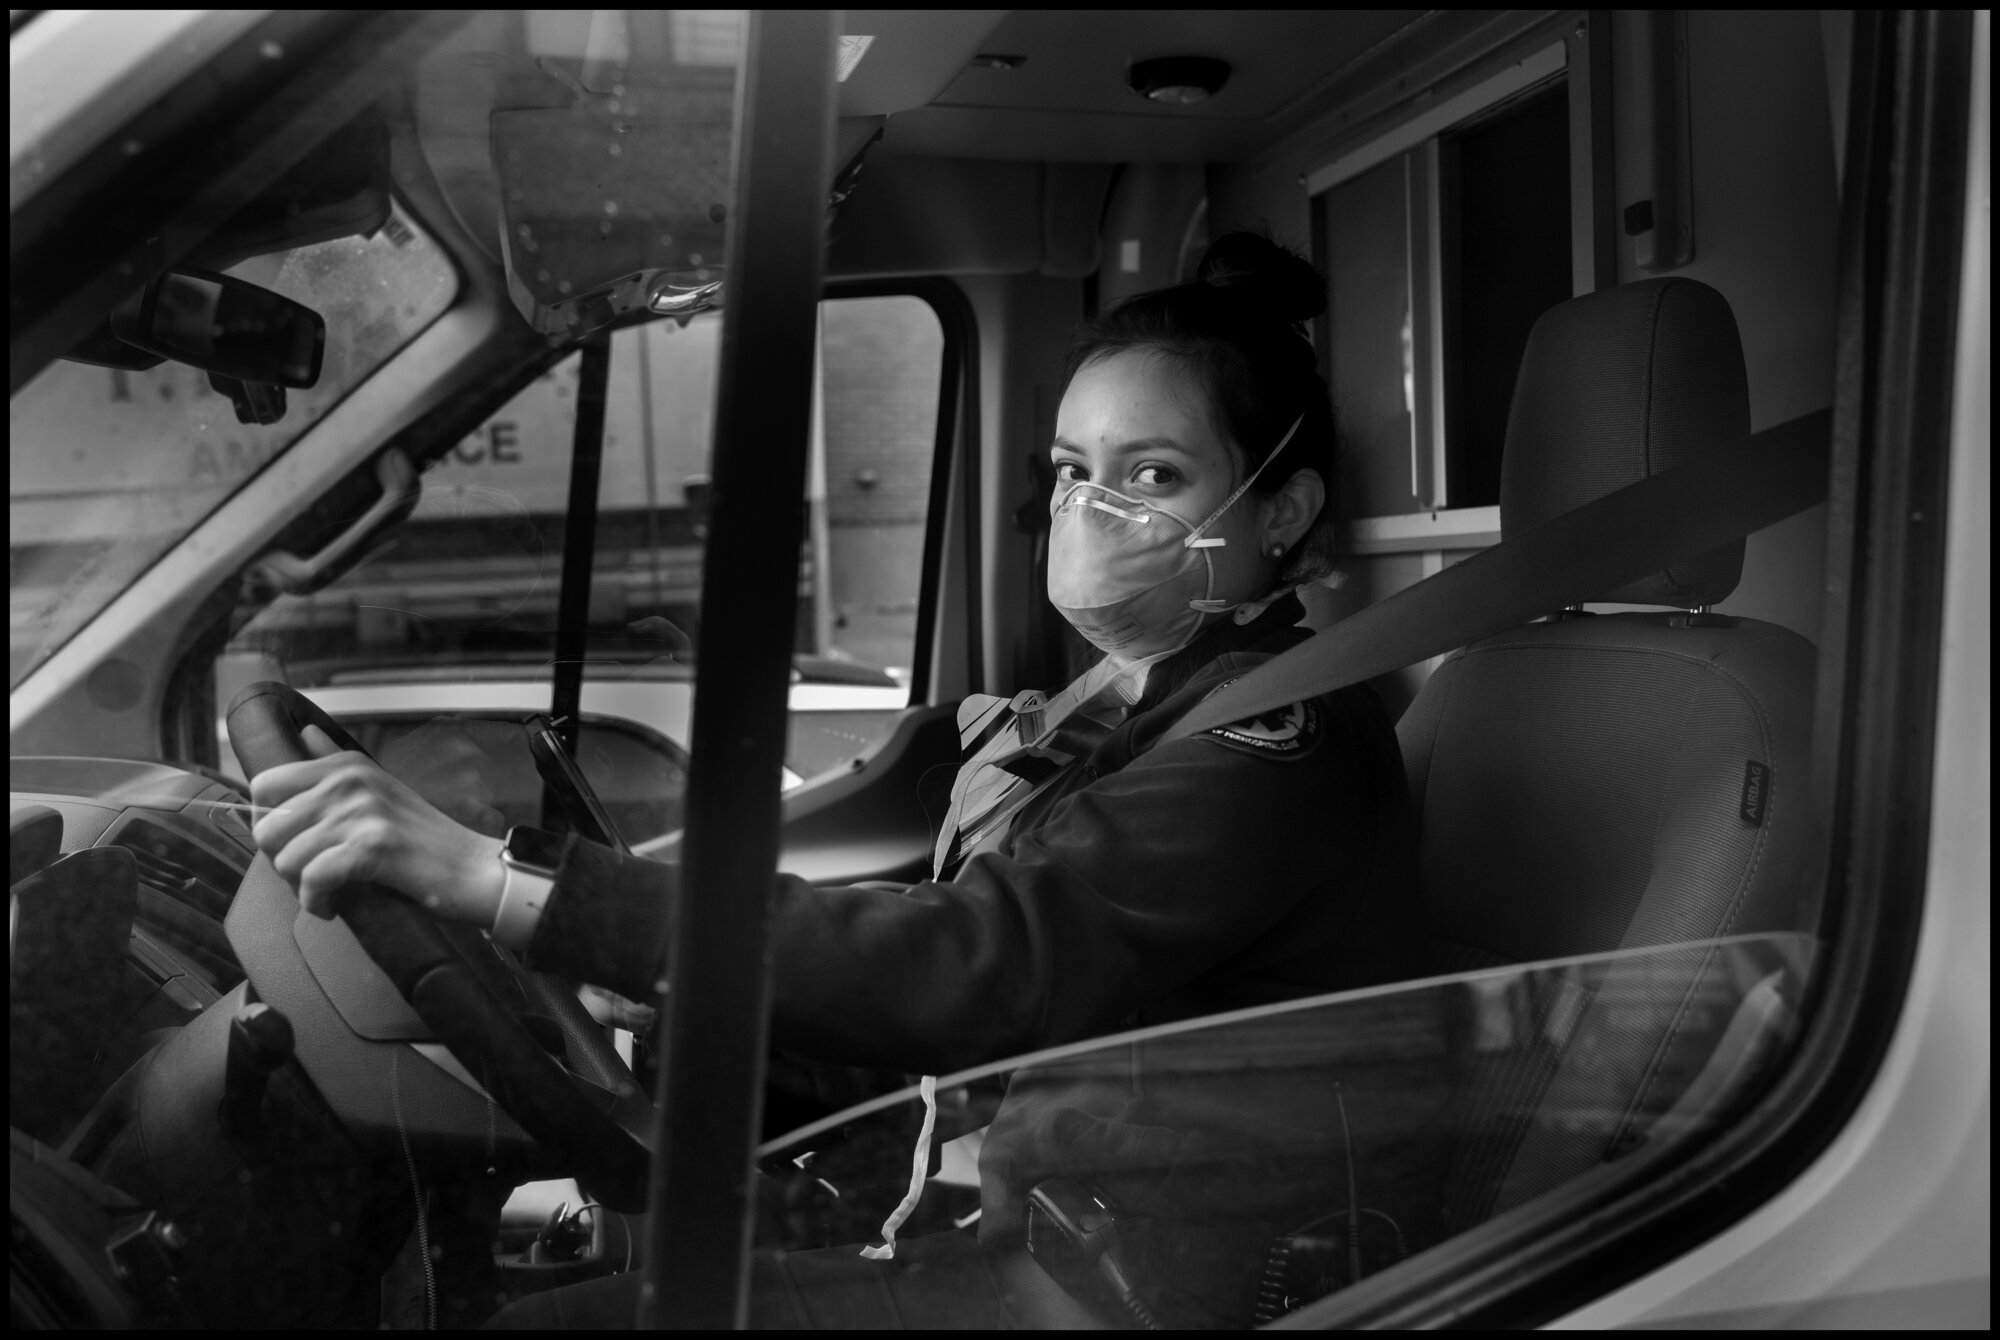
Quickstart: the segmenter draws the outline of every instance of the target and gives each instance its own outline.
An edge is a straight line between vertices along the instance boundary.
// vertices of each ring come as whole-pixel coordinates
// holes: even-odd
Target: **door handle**
[[[305,558],[286,550],[274,550],[261,556],[246,570],[246,578],[279,594],[297,594],[317,588],[353,551],[400,510],[415,492],[417,475],[408,457],[398,448],[385,451],[377,463],[377,475],[383,494],[353,525],[311,556]]]

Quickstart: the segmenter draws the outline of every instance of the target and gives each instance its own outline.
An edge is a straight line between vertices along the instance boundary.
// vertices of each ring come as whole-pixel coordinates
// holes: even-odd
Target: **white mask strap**
[[[1193,529],[1183,546],[1190,548],[1224,547],[1228,541],[1219,537],[1203,537],[1202,533],[1230,509],[1252,485],[1267,466],[1281,454],[1303,422],[1302,413],[1293,422],[1279,442],[1251,473],[1206,519]]]

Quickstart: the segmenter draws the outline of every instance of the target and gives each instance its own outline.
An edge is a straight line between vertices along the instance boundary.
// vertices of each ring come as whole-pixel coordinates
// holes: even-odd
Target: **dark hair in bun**
[[[1326,310],[1326,282],[1311,263],[1268,238],[1241,231],[1224,235],[1209,246],[1199,262],[1194,282],[1222,290],[1248,314],[1276,323],[1302,325]]]
[[[1266,237],[1238,231],[1216,239],[1204,253],[1192,282],[1137,295],[1079,326],[1064,366],[1063,387],[1087,364],[1127,350],[1153,350],[1182,363],[1205,393],[1219,429],[1245,453],[1249,470],[1265,460],[1295,419],[1303,420],[1279,459],[1272,461],[1253,487],[1260,494],[1275,493],[1301,468],[1318,471],[1328,496],[1317,522],[1285,558],[1280,579],[1294,583],[1320,578],[1332,570],[1336,449],[1331,402],[1304,324],[1326,309],[1326,284],[1312,263]]]

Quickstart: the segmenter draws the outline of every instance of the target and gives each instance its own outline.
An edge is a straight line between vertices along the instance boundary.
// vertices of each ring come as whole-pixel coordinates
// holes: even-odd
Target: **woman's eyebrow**
[[[1171,438],[1157,436],[1130,440],[1113,446],[1109,449],[1112,456],[1123,456],[1154,451],[1165,451],[1192,458],[1196,455],[1192,450]],[[1080,454],[1088,454],[1085,449],[1066,438],[1057,435],[1051,445],[1051,450],[1064,450]]]

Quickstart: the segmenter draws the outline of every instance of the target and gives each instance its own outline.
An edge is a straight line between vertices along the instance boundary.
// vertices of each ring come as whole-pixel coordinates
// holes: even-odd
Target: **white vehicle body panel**
[[[1560,1330],[1642,1325],[1833,1327],[1985,1327],[1990,1318],[1991,920],[1990,819],[1991,758],[1990,97],[1990,12],[1977,17],[1974,87],[1951,454],[1943,654],[1923,926],[1901,1018],[1875,1084],[1838,1138],[1786,1192],[1701,1248],[1555,1323]]]
[[[99,11],[55,11],[41,16],[10,44],[10,212],[15,210],[140,109],[205,64],[215,52],[262,20],[271,11],[134,10],[119,11],[114,22],[103,22]],[[126,152],[143,154],[147,146],[135,143]]]

